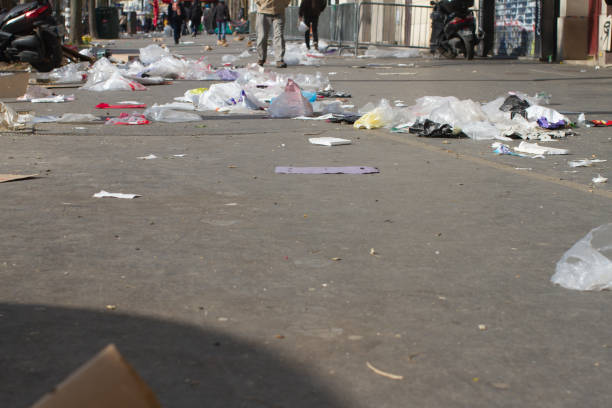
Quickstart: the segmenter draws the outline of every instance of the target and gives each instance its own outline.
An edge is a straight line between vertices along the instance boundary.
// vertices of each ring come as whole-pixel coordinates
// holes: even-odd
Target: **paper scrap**
[[[275,173],[280,174],[369,174],[380,173],[379,169],[374,167],[360,166],[338,167],[291,167],[277,166],[275,169]]]
[[[145,160],[149,160],[158,158],[157,156],[153,154],[148,154],[150,155],[138,157],[138,159]]]
[[[326,146],[347,145],[352,143],[351,140],[339,138],[331,137],[320,137],[316,138],[310,138],[308,139],[311,144]]]
[[[514,148],[515,151],[525,153],[540,155],[564,155],[569,154],[569,150],[565,149],[553,148],[551,147],[541,146],[536,143],[529,143],[524,141],[519,144],[519,146]]]
[[[32,178],[38,176],[37,174],[24,175],[10,174],[0,174],[0,183],[8,182],[18,180],[20,180]]]
[[[568,165],[573,168],[578,167],[589,167],[593,165],[591,164],[606,162],[606,160],[598,159],[580,159],[582,160],[570,161],[569,160]]]
[[[133,199],[137,197],[141,197],[141,195],[137,194],[112,193],[106,192],[108,191],[101,190],[100,192],[93,195],[94,198],[103,198],[107,197],[114,198],[129,199]]]
[[[390,373],[378,369],[368,362],[366,362],[366,366],[370,369],[377,374],[390,379],[397,380],[403,380],[403,376]]]

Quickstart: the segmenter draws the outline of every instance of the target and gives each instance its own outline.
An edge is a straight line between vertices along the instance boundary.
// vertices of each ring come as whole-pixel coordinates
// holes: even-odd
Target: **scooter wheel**
[[[474,58],[474,45],[472,41],[465,39],[464,40],[464,45],[465,51],[464,55],[467,60],[473,60]]]

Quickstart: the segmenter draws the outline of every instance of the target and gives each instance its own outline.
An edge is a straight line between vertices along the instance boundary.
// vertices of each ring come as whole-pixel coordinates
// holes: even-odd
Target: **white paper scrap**
[[[129,199],[133,199],[137,197],[141,197],[141,195],[137,194],[112,193],[107,192],[107,191],[102,190],[99,192],[94,194],[93,197],[96,198],[103,198],[107,197],[114,198]]]
[[[529,143],[524,141],[519,144],[519,146],[514,148],[515,151],[525,153],[540,155],[564,155],[569,154],[569,150],[549,147],[541,146],[536,143]]]
[[[177,157],[181,158],[186,156],[186,154],[175,154],[171,156],[176,157]]]
[[[138,157],[138,159],[145,160],[149,160],[158,158],[157,156],[153,154],[148,154],[150,155]]]
[[[608,180],[609,179],[600,175],[602,174],[598,174],[598,176],[593,178],[592,181],[595,183],[606,183]]]
[[[352,143],[351,140],[332,137],[319,137],[317,138],[309,138],[309,142],[312,144],[326,146],[347,145]]]

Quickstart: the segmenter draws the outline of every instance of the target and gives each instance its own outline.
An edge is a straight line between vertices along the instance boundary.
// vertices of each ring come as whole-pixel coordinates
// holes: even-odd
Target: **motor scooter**
[[[474,4],[474,0],[441,0],[429,2],[433,7],[431,15],[431,29],[430,50],[432,54],[439,54],[447,58],[455,58],[462,53],[466,59],[471,60],[474,58],[475,47],[484,39],[484,32],[481,30],[476,30],[476,22],[472,8]]]

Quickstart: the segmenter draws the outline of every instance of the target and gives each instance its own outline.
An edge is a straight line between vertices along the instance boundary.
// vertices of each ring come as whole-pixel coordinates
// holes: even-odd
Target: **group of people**
[[[273,28],[273,36],[274,52],[276,67],[285,69],[288,65],[284,62],[285,46],[284,34],[285,10],[291,0],[255,0],[257,7],[257,41],[258,65],[262,66],[265,64],[267,56],[267,47],[270,28]],[[328,0],[301,0],[299,8],[299,18],[308,28],[305,32],[305,43],[307,48],[310,49],[310,35],[312,30],[313,42],[314,48],[318,50],[318,20],[319,16],[324,10]]]
[[[288,65],[284,62],[285,46],[284,34],[285,10],[291,0],[255,0],[257,7],[257,41],[258,65],[262,66],[266,63],[269,31],[273,29],[273,43],[276,67],[285,69]],[[173,30],[175,43],[178,44],[185,22],[191,21],[192,36],[196,36],[204,14],[200,5],[196,0],[191,7],[186,7],[182,0],[173,0],[168,7],[168,20]],[[308,28],[305,33],[305,45],[310,50],[310,36],[312,31],[314,49],[318,49],[318,22],[319,16],[325,9],[328,0],[301,0],[299,8],[299,18]],[[230,19],[228,8],[224,0],[219,0],[212,10],[207,8],[206,12],[210,14],[211,19],[216,25],[219,45],[227,45],[225,37],[228,23]]]
[[[201,23],[207,32],[211,32],[216,26],[218,33],[218,45],[227,45],[225,38],[228,23],[230,19],[229,12],[224,0],[218,0],[217,4],[211,8],[208,3],[204,11],[198,1],[194,1],[191,6],[186,6],[182,0],[173,0],[168,6],[168,10],[167,15],[169,24],[173,31],[174,41],[177,45],[187,23],[191,22],[191,33],[194,37],[198,34]]]

